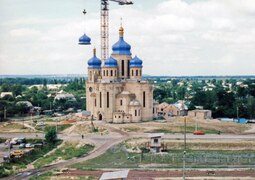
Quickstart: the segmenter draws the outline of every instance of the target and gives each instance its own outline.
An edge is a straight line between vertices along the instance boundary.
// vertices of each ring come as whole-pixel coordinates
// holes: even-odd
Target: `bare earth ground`
[[[95,145],[95,150],[86,157],[68,160],[69,161],[60,162],[50,166],[46,166],[39,169],[29,170],[23,173],[15,175],[5,179],[26,179],[31,175],[26,175],[26,173],[33,175],[40,173],[49,171],[56,168],[64,167],[91,159],[104,153],[112,146],[131,138],[128,142],[130,144],[135,143],[134,146],[138,145],[147,141],[149,135],[144,132],[159,132],[163,130],[163,132],[172,134],[166,134],[166,140],[163,141],[169,144],[169,146],[175,146],[175,148],[181,148],[183,135],[182,136],[184,122],[182,118],[178,118],[172,121],[150,122],[131,124],[108,124],[98,121],[93,123],[100,130],[95,133],[91,132],[91,121],[72,123],[74,125],[64,131],[58,136],[65,141],[81,141]],[[254,149],[255,145],[253,131],[255,131],[254,125],[242,125],[234,123],[224,122],[220,122],[217,120],[199,120],[187,119],[187,125],[192,133],[195,128],[195,123],[198,122],[198,126],[199,128],[214,132],[220,130],[223,134],[219,135],[215,134],[207,134],[204,136],[195,136],[192,134],[188,134],[188,145],[193,148],[210,149],[216,148],[217,149],[248,149]],[[159,175],[156,177],[180,177],[181,172],[169,171],[152,171],[131,171],[129,179],[137,180],[136,177],[146,180],[152,179],[156,179],[155,175]],[[231,172],[227,171],[217,171],[216,176],[220,177],[228,174],[234,177],[238,177],[239,175],[234,173],[240,173],[241,177],[250,176],[255,180],[255,172],[245,171],[240,172],[236,171]],[[206,176],[205,172],[195,171],[191,171],[189,177],[202,176]],[[73,171],[77,176],[80,173],[88,173],[103,172],[101,171]],[[241,134],[245,134],[249,130],[249,135],[239,135]],[[84,139],[81,139],[81,134],[84,134]],[[49,122],[50,124],[54,124],[56,122]]]
[[[184,131],[183,127],[184,125],[184,118],[182,117],[175,117],[177,118],[172,118],[172,120],[165,121],[137,123],[129,124],[112,124],[113,127],[117,128],[122,129],[129,132],[160,132],[158,131],[173,133],[179,133]],[[205,120],[196,119],[188,118],[187,116],[187,129],[191,131],[195,131],[196,122],[198,126],[198,130],[207,130],[212,132],[216,132],[221,131],[222,133],[241,134],[250,129],[251,129],[251,125],[243,125],[231,122],[223,122],[215,119]],[[255,130],[254,128],[254,132],[255,134]],[[251,132],[253,131],[252,129]]]
[[[221,180],[225,179],[238,180],[242,180],[246,179],[253,180],[255,179],[255,170],[245,170],[247,171],[239,170],[240,171],[234,170],[223,170],[215,171],[215,174],[212,174],[208,175],[207,170],[202,171],[196,170],[188,170],[186,173],[187,180],[190,179],[197,179],[195,180],[202,179],[212,180],[216,179]],[[165,171],[148,171],[140,170],[142,171],[135,170],[131,170],[129,173],[127,180],[174,180],[181,179],[182,175],[183,175],[182,171],[177,170]],[[70,170],[59,176],[66,177],[74,177],[91,176],[99,178],[102,174],[105,171],[88,171],[74,170]]]

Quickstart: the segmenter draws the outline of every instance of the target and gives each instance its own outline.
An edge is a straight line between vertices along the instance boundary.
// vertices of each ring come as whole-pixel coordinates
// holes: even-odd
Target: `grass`
[[[8,123],[0,127],[0,131],[4,131],[17,130],[24,129],[28,129],[28,128],[23,126],[22,124],[14,123]]]
[[[123,144],[119,144],[110,149],[104,154],[100,156],[82,163],[79,163],[71,166],[71,167],[83,170],[93,169],[110,168],[127,168],[152,167],[160,168],[161,167],[174,168],[178,168],[182,167],[183,157],[183,150],[173,150],[169,151],[164,154],[143,153],[143,155],[140,153],[131,153],[126,150],[126,146]],[[186,159],[186,163],[187,167],[201,167],[205,168],[214,167],[220,167],[248,165],[252,165],[255,160],[255,151],[230,151],[226,150],[224,151],[220,151],[210,150],[212,151],[204,150],[187,150]]]
[[[55,130],[56,126],[54,125],[47,125],[43,126],[38,126],[34,127],[38,130],[41,130],[45,132],[47,132],[49,129],[54,128]],[[72,126],[72,124],[59,124],[58,123],[57,128],[58,133]]]
[[[28,179],[30,180],[47,180],[51,178],[53,176],[53,172],[47,172],[38,176],[34,176],[30,178]]]
[[[169,128],[169,129],[164,128],[154,129],[146,132],[151,133],[180,133],[184,132],[184,127],[180,126],[177,126],[173,127],[173,129]],[[207,134],[217,134],[218,132],[218,130],[210,129],[200,127],[199,126],[198,131],[202,131],[206,133]],[[193,133],[195,131],[195,127],[191,126],[187,126],[186,128],[186,132],[189,133]]]
[[[54,177],[54,173],[52,172],[48,172],[46,173],[39,175],[41,176],[35,176],[28,179],[30,180],[45,180],[52,179]],[[90,176],[82,177],[76,177],[74,178],[66,177],[66,175],[64,179],[70,179],[85,180],[97,180],[97,178],[95,177]],[[58,177],[56,176],[55,176],[56,178]]]
[[[79,147],[75,147],[75,145],[74,145],[70,143],[70,144],[66,142],[63,146],[57,149],[56,150],[56,151],[49,155],[45,157],[43,157],[37,160],[34,164],[35,167],[38,168],[43,166],[47,164],[49,164],[61,158],[63,160],[67,160],[75,157],[79,157],[83,156],[87,154],[94,149],[94,146],[87,144],[83,146]]]
[[[58,140],[55,144],[46,144],[44,145],[40,148],[35,148],[32,152],[28,154],[23,156],[23,157],[18,159],[14,159],[11,163],[3,163],[0,167],[0,178],[10,175],[13,173],[14,173],[20,169],[26,168],[26,164],[27,165],[34,161],[58,146],[60,143],[61,145],[62,140]],[[42,140],[35,139],[37,140],[28,139],[27,141],[31,143],[38,143],[42,141]],[[14,170],[15,167],[15,171]]]

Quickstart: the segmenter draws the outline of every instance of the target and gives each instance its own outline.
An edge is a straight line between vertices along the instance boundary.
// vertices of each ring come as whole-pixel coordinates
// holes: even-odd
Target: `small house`
[[[165,134],[161,133],[156,133],[158,134],[151,134],[149,135],[150,139],[150,145],[149,143],[150,151],[150,152],[157,153],[161,152],[162,150],[162,144],[161,146],[162,136]]]
[[[212,118],[212,114],[211,110],[193,110],[188,112],[188,116],[192,118],[203,119],[210,119]]]

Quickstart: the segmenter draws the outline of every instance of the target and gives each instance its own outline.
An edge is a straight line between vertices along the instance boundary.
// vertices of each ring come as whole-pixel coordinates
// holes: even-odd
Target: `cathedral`
[[[120,27],[119,32],[119,40],[112,47],[112,53],[110,57],[102,63],[102,62],[96,55],[96,49],[94,49],[92,58],[88,60],[88,78],[86,82],[86,103],[87,111],[91,112],[92,117],[97,120],[102,120],[111,123],[127,123],[147,121],[151,120],[156,117],[156,110],[155,103],[153,100],[153,87],[149,82],[142,79],[142,75],[143,61],[136,56],[132,58],[131,47],[124,39],[124,31],[123,27]]]

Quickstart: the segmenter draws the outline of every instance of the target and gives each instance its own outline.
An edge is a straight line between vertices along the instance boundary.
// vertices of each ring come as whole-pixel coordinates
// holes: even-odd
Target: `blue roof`
[[[113,52],[111,53],[114,55],[131,55],[130,49],[131,51],[131,46],[126,42],[124,40],[124,31],[123,27],[120,27],[119,32],[119,38],[118,42],[115,43],[112,47]]]
[[[109,57],[106,61],[105,59],[104,67],[109,67],[109,68],[113,67],[117,67],[118,65],[117,60],[111,57]]]
[[[137,67],[138,68],[142,68],[143,66],[142,67],[143,61],[141,59],[136,56],[131,60],[130,61],[130,68]]]
[[[118,41],[118,42],[115,43],[112,47],[113,52],[112,53],[114,56],[115,54],[122,55],[131,55],[130,49],[131,51],[131,46],[126,42],[125,42],[123,37],[120,37]]]
[[[88,61],[88,68],[92,68],[97,69],[101,68],[101,63],[102,63],[100,59],[96,57],[95,50],[94,51],[94,56],[90,59]]]
[[[89,37],[84,33],[84,35],[79,38],[79,44],[82,45],[90,45],[91,43],[90,44],[91,38]]]

